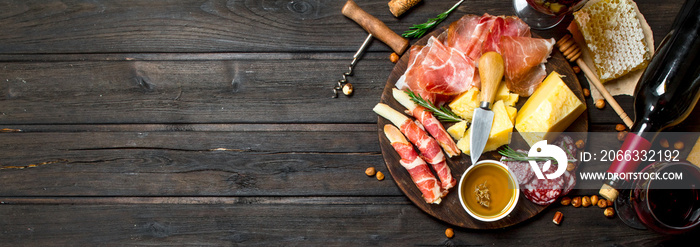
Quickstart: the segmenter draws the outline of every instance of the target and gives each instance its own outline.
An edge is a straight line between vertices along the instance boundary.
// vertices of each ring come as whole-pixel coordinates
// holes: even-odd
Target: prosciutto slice
[[[431,36],[425,47],[411,48],[409,58],[409,65],[405,73],[396,84],[399,89],[404,89],[406,87],[419,94],[423,97],[434,102],[438,95],[455,95],[463,92],[474,86],[475,70],[475,65],[473,60],[467,58],[460,52],[454,48],[446,47],[442,42]]]
[[[413,102],[406,92],[395,88],[392,90],[392,94],[397,101],[407,109],[406,112],[415,117],[438,143],[449,157],[452,157],[460,154],[461,152],[452,138],[446,131],[442,124],[439,121],[432,113],[425,108]]]
[[[425,161],[430,164],[440,180],[442,190],[448,190],[456,185],[456,180],[452,175],[449,167],[446,162],[445,157],[440,146],[437,141],[428,135],[428,133],[420,126],[406,116],[387,105],[379,102],[373,109],[379,115],[389,120],[400,129],[400,130],[417,148],[420,152],[421,157]]]
[[[414,122],[409,120],[400,126],[401,132],[405,134],[412,143],[420,150],[422,158],[428,163],[431,164],[433,169],[441,180],[441,189],[448,190],[456,185],[456,179],[451,175],[451,171],[446,162],[445,157],[438,143],[431,137],[418,125]]]
[[[546,75],[544,64],[551,53],[555,41],[552,39],[545,39],[525,37],[502,36],[500,39],[502,54],[505,65],[505,76],[508,89],[513,92],[526,97],[531,95]]]
[[[408,172],[413,182],[421,192],[424,199],[427,203],[433,203],[438,204],[441,202],[441,198],[446,194],[447,190],[441,190],[440,183],[435,177],[424,160],[420,158],[413,147],[405,138],[397,128],[392,125],[384,125],[384,132],[392,146],[401,158],[400,163]]]
[[[470,44],[469,42],[476,27],[479,22],[480,17],[475,15],[466,15],[461,18],[455,22],[451,23],[447,30],[447,35],[444,43],[447,47],[451,47],[465,54],[466,54],[467,48]]]
[[[472,87],[480,87],[480,80],[475,67],[475,62],[484,53],[490,51],[498,52],[503,56],[505,63],[505,72],[507,85],[510,90],[522,96],[527,96],[531,95],[546,75],[543,64],[550,55],[554,42],[550,40],[531,38],[531,31],[528,25],[515,16],[496,16],[485,14],[483,16],[467,15],[449,25],[448,30],[439,36],[443,41],[431,37],[425,46],[415,46],[411,48],[408,68],[397,84],[398,88],[404,90],[408,88],[434,103],[439,104],[443,98],[461,93]]]

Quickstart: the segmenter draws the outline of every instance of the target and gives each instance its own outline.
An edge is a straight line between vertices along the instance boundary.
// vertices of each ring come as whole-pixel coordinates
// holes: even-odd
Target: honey
[[[515,199],[516,187],[509,175],[508,171],[503,167],[493,163],[484,163],[472,169],[465,177],[461,189],[462,197],[466,206],[471,210],[473,214],[486,218],[491,218],[496,217],[508,211],[516,203],[510,203]],[[485,201],[484,192],[488,192],[488,202]]]

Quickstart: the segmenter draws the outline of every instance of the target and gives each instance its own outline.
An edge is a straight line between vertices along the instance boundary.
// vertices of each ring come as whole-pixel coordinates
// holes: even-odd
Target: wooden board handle
[[[343,15],[353,20],[369,33],[386,44],[400,56],[409,46],[409,41],[394,32],[381,21],[363,10],[352,0],[348,0],[341,11]]]
[[[480,100],[488,102],[492,104],[494,100],[496,92],[502,79],[504,72],[504,63],[501,55],[495,52],[491,51],[483,54],[478,61],[478,67],[479,73],[481,80],[481,85]]]

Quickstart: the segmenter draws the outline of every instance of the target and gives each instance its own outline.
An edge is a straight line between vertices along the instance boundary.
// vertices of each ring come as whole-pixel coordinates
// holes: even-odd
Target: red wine
[[[697,221],[700,211],[699,205],[698,190],[694,188],[691,188],[690,184],[684,184],[688,185],[687,189],[651,189],[648,193],[648,197],[650,207],[653,213],[660,222],[673,227],[683,227],[691,224]]]
[[[676,125],[685,119],[695,106],[700,95],[700,51],[700,1],[688,0],[684,5],[675,20],[671,30],[663,40],[642,76],[635,90],[635,100],[634,104],[635,122],[620,150],[648,150],[658,133],[668,127]],[[641,161],[631,161],[621,160],[613,162],[607,172],[611,173],[617,173],[636,172]],[[600,194],[607,199],[614,200],[618,193],[616,189],[620,187],[621,180],[607,180],[601,189]]]
[[[676,234],[690,231],[700,223],[700,169],[694,165],[686,162],[673,162],[667,163],[661,162],[652,164],[643,170],[643,172],[671,174],[682,174],[682,176],[671,180],[644,180],[636,181],[630,201],[639,219],[646,227],[662,233]]]
[[[543,13],[550,15],[558,16],[558,15],[566,13],[573,10],[575,6],[582,0],[527,0],[527,1],[531,7]]]

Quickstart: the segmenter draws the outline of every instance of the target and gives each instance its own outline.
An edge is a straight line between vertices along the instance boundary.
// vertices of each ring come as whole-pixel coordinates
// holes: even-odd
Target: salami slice
[[[522,191],[526,198],[532,202],[539,205],[548,205],[554,202],[562,193],[562,189],[564,184],[563,176],[555,179],[541,179],[533,178],[530,183],[526,185]]]
[[[529,183],[532,178],[534,177],[534,173],[531,168],[529,162],[511,161],[505,161],[505,156],[501,160],[509,169],[510,171],[514,173],[515,178],[517,179],[521,187]],[[517,152],[523,152],[525,151],[519,150]]]
[[[564,187],[563,188],[562,195],[565,195],[569,193],[575,186],[577,181],[576,180],[576,176],[575,174],[568,171],[567,170],[563,176]]]
[[[577,149],[573,138],[567,135],[560,135],[554,143],[554,145],[556,145],[562,148],[567,154],[567,158],[571,160],[577,160],[575,164],[578,164],[578,160],[576,159],[577,155]]]

